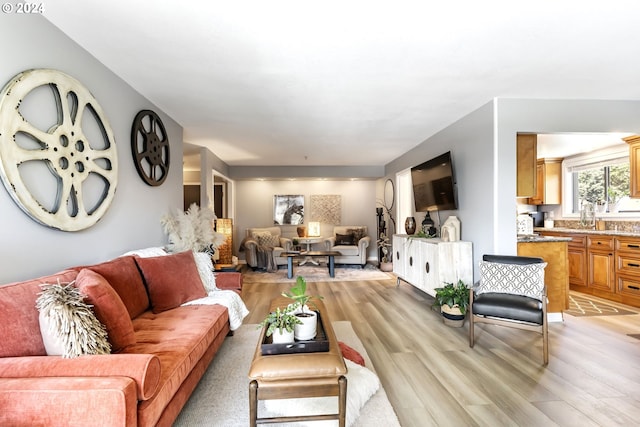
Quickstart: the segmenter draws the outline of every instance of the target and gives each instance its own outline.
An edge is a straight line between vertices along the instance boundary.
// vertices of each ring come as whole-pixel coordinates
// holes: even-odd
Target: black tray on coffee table
[[[293,343],[287,343],[283,344],[279,343],[274,344],[272,341],[272,336],[265,336],[261,344],[262,355],[271,355],[286,354],[301,353],[324,352],[329,352],[329,341],[326,336],[325,330],[323,326],[323,320],[319,312],[320,311],[315,311],[317,318],[317,329],[315,338],[310,340],[297,340]]]

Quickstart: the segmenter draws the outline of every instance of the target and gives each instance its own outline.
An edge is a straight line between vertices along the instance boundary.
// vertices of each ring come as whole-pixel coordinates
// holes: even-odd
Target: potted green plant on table
[[[309,304],[314,305],[313,299],[323,299],[318,295],[311,295],[307,294],[306,280],[301,276],[297,276],[295,285],[290,288],[289,292],[282,293],[282,295],[293,300],[295,309],[295,314],[302,323],[295,325],[294,332],[295,339],[300,340],[308,340],[312,339],[316,336],[317,326],[317,313],[309,308]]]
[[[259,324],[258,328],[267,326],[267,329],[265,334],[267,337],[273,335],[272,340],[273,344],[280,343],[294,343],[294,330],[295,326],[302,323],[294,312],[297,307],[293,304],[282,309],[277,307],[275,311],[269,313],[265,319]]]
[[[433,305],[441,308],[444,323],[450,326],[457,327],[462,327],[465,319],[469,303],[469,289],[461,279],[456,284],[452,283],[445,283],[445,286],[436,289],[435,300]]]

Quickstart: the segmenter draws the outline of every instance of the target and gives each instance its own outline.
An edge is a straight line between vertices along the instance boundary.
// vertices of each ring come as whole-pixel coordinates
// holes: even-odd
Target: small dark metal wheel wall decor
[[[133,159],[138,173],[142,180],[151,186],[159,186],[164,182],[168,174],[170,162],[170,149],[169,140],[164,126],[159,116],[154,112],[150,110],[142,110],[136,116],[133,122],[131,134],[131,144]]]

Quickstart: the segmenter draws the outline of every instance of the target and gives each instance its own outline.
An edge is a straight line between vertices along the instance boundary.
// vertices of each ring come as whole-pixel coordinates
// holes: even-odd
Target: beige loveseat
[[[325,250],[331,251],[331,250],[340,252],[341,255],[335,257],[335,264],[359,264],[364,267],[367,261],[367,249],[371,242],[371,237],[367,235],[367,226],[335,226],[333,232],[333,236],[329,237],[324,240]]]
[[[253,228],[246,229],[246,236],[240,247],[245,251],[246,261],[247,265],[253,268],[264,268],[270,271],[277,268],[278,265],[287,265],[287,258],[279,255],[283,252],[291,250],[292,240],[282,236],[280,227],[274,226],[275,227]]]

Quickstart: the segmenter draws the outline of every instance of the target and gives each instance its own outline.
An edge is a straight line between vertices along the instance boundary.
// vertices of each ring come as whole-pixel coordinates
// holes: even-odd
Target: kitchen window
[[[636,217],[640,211],[640,200],[629,198],[629,163],[628,146],[625,144],[590,153],[582,154],[565,159],[563,166],[564,174],[564,189],[566,197],[564,197],[563,212],[565,216],[578,216],[584,204],[593,204],[597,216],[629,216],[629,212]]]

